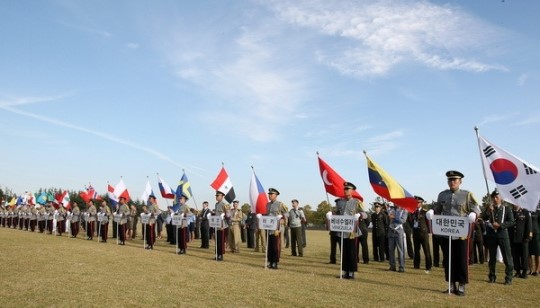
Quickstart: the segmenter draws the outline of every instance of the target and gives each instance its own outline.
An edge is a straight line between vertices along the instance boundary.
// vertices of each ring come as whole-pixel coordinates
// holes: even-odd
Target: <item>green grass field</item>
[[[158,240],[153,251],[145,250],[141,238],[126,242],[126,246],[118,246],[112,238],[106,243],[65,236],[46,235],[11,229],[0,228],[0,256],[2,263],[0,274],[0,307],[104,307],[176,307],[180,306],[201,307],[373,307],[465,306],[472,307],[533,307],[538,302],[540,277],[531,277],[525,280],[516,278],[512,286],[503,286],[504,264],[497,263],[499,281],[495,284],[487,284],[487,264],[471,266],[471,282],[467,287],[467,296],[461,297],[440,293],[447,287],[442,268],[434,268],[429,274],[413,269],[412,260],[406,260],[406,273],[389,272],[387,263],[370,262],[367,266],[361,263],[355,280],[341,280],[336,278],[339,273],[339,265],[328,265],[329,245],[328,231],[307,230],[308,244],[303,257],[291,257],[289,249],[283,249],[279,271],[264,269],[264,253],[255,253],[242,246],[239,254],[226,254],[224,263],[213,261],[213,242],[210,250],[199,249],[200,240],[191,241],[186,255],[176,255],[174,246],[169,245],[163,240]]]

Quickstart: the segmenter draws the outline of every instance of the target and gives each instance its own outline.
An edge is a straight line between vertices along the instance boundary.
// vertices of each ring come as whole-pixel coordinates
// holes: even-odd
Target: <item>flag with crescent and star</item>
[[[332,195],[340,198],[344,197],[344,186],[345,180],[334,170],[323,160],[319,156],[318,158],[320,172],[325,188],[326,192]],[[363,197],[354,189],[352,197],[357,199],[363,202]]]

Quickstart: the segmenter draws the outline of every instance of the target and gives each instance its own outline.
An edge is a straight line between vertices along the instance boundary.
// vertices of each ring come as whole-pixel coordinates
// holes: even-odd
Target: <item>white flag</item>
[[[148,201],[149,196],[153,196],[154,194],[150,184],[149,180],[147,180],[146,186],[144,191],[142,195],[141,196],[141,200],[144,202]]]
[[[484,166],[485,177],[496,183],[496,187],[504,200],[510,203],[518,205],[531,211],[536,211],[540,198],[540,173],[539,169],[506,151],[496,146],[479,135],[480,152]]]

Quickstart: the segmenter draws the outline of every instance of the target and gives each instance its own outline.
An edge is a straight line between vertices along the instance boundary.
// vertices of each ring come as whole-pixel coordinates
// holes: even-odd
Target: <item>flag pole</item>
[[[489,196],[490,192],[489,187],[486,175],[486,171],[485,167],[484,162],[481,156],[482,150],[480,146],[479,135],[479,129],[476,125],[474,128],[477,137],[477,141],[480,155],[482,167],[487,193]]]

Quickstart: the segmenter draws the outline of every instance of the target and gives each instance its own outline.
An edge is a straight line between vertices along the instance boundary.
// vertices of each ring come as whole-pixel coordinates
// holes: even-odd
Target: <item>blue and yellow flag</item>
[[[366,155],[370,183],[375,193],[382,197],[407,210],[410,212],[414,212],[417,206],[417,200],[392,177],[378,165]]]

